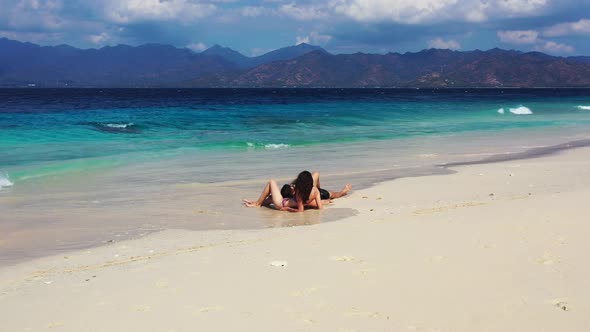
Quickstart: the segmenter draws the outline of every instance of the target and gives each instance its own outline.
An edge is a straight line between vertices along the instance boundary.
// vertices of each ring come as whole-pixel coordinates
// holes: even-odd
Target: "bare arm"
[[[317,171],[316,171],[312,173],[313,183],[314,181],[314,187],[319,188],[320,188],[320,173]]]
[[[280,208],[281,211],[296,212],[304,212],[304,205],[298,201],[297,200],[298,209],[287,206],[283,207]]]
[[[304,212],[304,205],[303,201],[301,201],[298,197],[297,202],[297,212]]]
[[[320,194],[319,190],[316,189],[316,194],[315,199],[317,207],[319,210],[323,209],[323,202],[321,198],[321,194]]]

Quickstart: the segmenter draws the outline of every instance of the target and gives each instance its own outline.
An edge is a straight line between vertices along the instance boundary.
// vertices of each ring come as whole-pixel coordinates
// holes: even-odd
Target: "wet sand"
[[[304,217],[288,215],[275,211],[265,210],[252,214],[244,214],[239,203],[242,198],[255,199],[270,176],[286,183],[302,169],[322,170],[322,183],[328,190],[336,190],[350,182],[356,190],[368,188],[381,182],[403,178],[454,173],[452,166],[497,162],[538,157],[568,149],[586,146],[589,142],[585,132],[567,132],[563,130],[534,133],[505,132],[502,136],[486,135],[447,137],[430,137],[349,145],[329,145],[306,148],[231,154],[218,154],[171,159],[165,162],[147,163],[97,172],[84,172],[63,178],[51,177],[37,181],[17,183],[7,191],[0,192],[0,203],[4,211],[0,216],[0,233],[5,234],[0,246],[0,265],[9,265],[40,257],[142,237],[152,233],[172,229],[205,230],[257,229],[298,225],[310,225],[337,221],[356,215],[356,208],[335,206],[321,213],[306,213]]]

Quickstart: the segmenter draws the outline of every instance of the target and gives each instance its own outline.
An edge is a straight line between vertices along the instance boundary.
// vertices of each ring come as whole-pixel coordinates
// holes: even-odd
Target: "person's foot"
[[[340,192],[338,192],[330,193],[331,197],[330,197],[331,199],[340,198],[346,195],[352,188],[351,184],[346,184]]]
[[[342,190],[342,192],[341,190],[342,195],[346,195],[352,188],[351,184],[346,184]]]
[[[243,199],[242,201],[245,206],[248,207],[258,207],[257,203],[246,199]]]

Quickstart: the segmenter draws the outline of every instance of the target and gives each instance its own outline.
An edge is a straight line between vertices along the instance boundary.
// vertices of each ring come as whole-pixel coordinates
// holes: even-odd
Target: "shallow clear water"
[[[0,89],[0,229],[11,238],[0,242],[7,256],[35,256],[48,251],[94,245],[113,236],[123,237],[173,227],[203,229],[275,226],[300,222],[270,211],[246,212],[238,204],[241,197],[255,198],[265,179],[274,176],[288,181],[302,169],[321,170],[332,189],[350,181],[357,188],[385,179],[414,174],[418,168],[448,162],[477,159],[490,154],[517,151],[586,137],[590,124],[590,89],[454,89],[449,90],[347,89],[226,89],[182,90],[161,89],[61,90]],[[303,223],[312,223],[338,219],[354,212],[333,208],[321,214],[308,213]]]

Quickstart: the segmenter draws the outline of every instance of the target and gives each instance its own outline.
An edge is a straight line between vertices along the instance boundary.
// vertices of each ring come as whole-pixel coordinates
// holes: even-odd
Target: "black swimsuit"
[[[320,196],[322,200],[326,200],[330,198],[330,194],[329,191],[326,190],[321,188],[318,188],[320,192]]]

